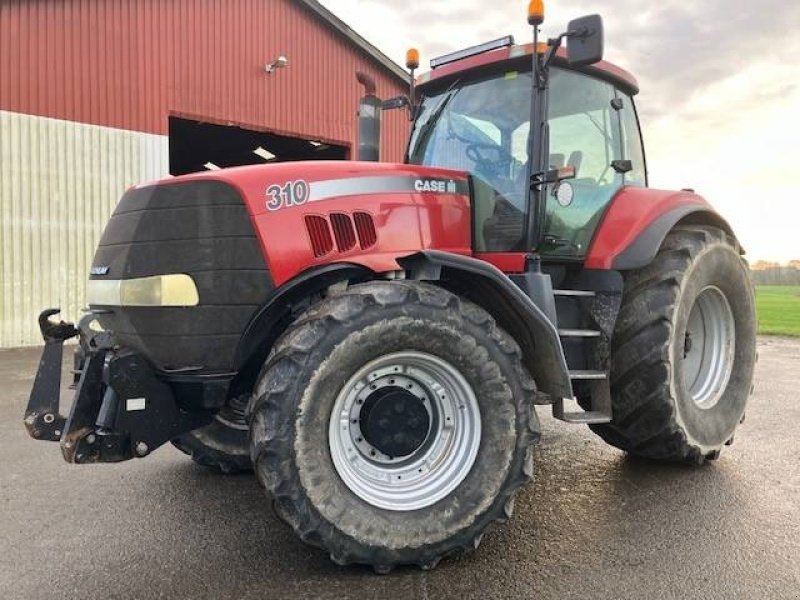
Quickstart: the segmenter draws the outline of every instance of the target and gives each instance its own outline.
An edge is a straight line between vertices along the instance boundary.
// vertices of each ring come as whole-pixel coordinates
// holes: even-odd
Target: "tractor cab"
[[[584,259],[600,220],[614,195],[624,186],[647,186],[644,154],[633,96],[639,91],[637,81],[627,72],[602,61],[603,29],[601,17],[594,15],[571,21],[565,34],[540,44],[536,27],[534,44],[516,45],[511,35],[431,60],[431,71],[413,82],[410,98],[384,102],[384,109],[408,105],[413,124],[406,157],[407,163],[466,171],[472,177],[473,247],[476,252],[535,252],[544,258]],[[418,51],[411,49],[406,61],[413,74],[418,65]],[[541,16],[532,2],[531,24],[537,25]]]
[[[532,76],[529,56],[506,58],[484,67],[458,71],[424,85],[408,149],[409,163],[469,171],[473,181],[474,247],[479,252],[526,251],[525,228],[530,207],[529,178],[531,174],[530,137]],[[548,170],[574,168],[574,178],[547,186],[542,239],[537,248],[542,256],[584,258],[598,222],[613,195],[624,185],[645,186],[647,182],[643,149],[632,95],[637,91],[632,85],[570,68],[561,60],[550,70],[546,101],[549,136]],[[511,55],[521,52],[521,47],[509,45],[504,52]]]

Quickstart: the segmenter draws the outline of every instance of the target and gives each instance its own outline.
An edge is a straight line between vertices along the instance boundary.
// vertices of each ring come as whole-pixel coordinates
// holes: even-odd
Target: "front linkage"
[[[90,312],[80,321],[77,328],[71,323],[50,321],[50,317],[59,313],[59,309],[47,309],[39,315],[39,324],[45,345],[23,422],[32,438],[43,441],[59,441],[64,459],[71,463],[118,462],[147,455],[156,448],[179,435],[205,425],[211,421],[213,414],[207,411],[185,411],[179,406],[169,385],[159,379],[151,364],[141,355],[116,343],[111,333],[89,328],[98,315]],[[74,399],[68,418],[59,415],[59,404],[63,350],[64,341],[79,336],[79,345],[75,357]]]

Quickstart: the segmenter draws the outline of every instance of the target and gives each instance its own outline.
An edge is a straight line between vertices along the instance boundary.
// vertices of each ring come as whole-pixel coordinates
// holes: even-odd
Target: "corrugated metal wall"
[[[356,106],[362,91],[354,78],[357,70],[374,76],[380,97],[389,97],[405,92],[404,83],[299,2],[287,0],[0,0],[0,282],[0,347],[41,343],[35,320],[42,307],[61,306],[65,319],[78,317],[94,246],[113,207],[128,185],[166,175],[168,168],[167,128],[169,114],[222,124],[234,124],[300,137],[356,147]],[[402,111],[393,111],[384,118],[382,159],[401,160],[409,125]],[[282,53],[288,57],[290,66],[267,76],[262,66]]]
[[[356,71],[364,71],[375,78],[379,97],[391,97],[405,91],[404,83],[300,3],[292,0],[113,0],[0,1],[0,109],[166,135],[168,113],[224,124],[231,123],[311,139],[318,139],[355,147],[357,102],[362,91],[355,78]],[[401,111],[393,111],[385,117],[383,159],[401,161],[408,123]],[[288,57],[289,66],[267,76],[262,67],[280,54]]]
[[[42,343],[36,322],[40,309],[59,306],[65,318],[74,319],[82,308],[88,271],[99,236],[122,192],[133,183],[162,177],[168,171],[168,146],[167,137],[0,111],[0,347],[31,345]]]

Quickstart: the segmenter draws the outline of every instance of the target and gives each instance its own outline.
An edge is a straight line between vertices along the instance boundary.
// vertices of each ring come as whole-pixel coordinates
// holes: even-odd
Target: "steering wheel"
[[[480,169],[488,174],[498,176],[507,175],[509,167],[515,160],[512,154],[499,146],[492,144],[470,141],[465,149],[465,156],[476,165],[476,170]],[[486,154],[493,151],[497,155],[494,160]],[[483,150],[489,151],[485,154]]]

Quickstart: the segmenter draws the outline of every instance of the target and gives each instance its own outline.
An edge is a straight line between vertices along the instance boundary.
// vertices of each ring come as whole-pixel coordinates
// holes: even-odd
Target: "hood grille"
[[[305,218],[306,227],[310,238],[314,256],[318,258],[324,256],[333,250],[333,242],[328,222],[324,217],[313,215],[307,215]]]
[[[336,245],[339,252],[345,252],[356,246],[356,236],[352,220],[349,215],[341,213],[331,213],[330,219],[336,241]]]
[[[334,240],[337,253],[342,253],[350,251],[358,245],[362,250],[370,248],[377,243],[377,234],[372,215],[365,212],[356,212],[352,215],[345,213],[338,212],[329,214],[327,218],[319,215],[305,215],[305,222],[315,259],[325,256],[334,251]]]

